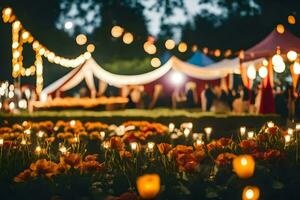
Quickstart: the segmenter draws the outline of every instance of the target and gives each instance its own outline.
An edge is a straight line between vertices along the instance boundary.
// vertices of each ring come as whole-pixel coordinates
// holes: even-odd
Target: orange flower
[[[94,131],[90,133],[90,139],[93,140],[101,140],[101,136],[99,132],[98,131]]]
[[[172,148],[172,145],[167,143],[159,143],[161,144],[157,144],[158,149],[161,154],[167,155]]]
[[[58,174],[66,173],[71,167],[71,166],[65,163],[64,163],[61,162],[57,164],[56,169],[55,169]]]
[[[273,149],[269,149],[265,152],[264,153],[264,159],[275,159],[282,158],[283,156],[283,155],[279,150]]]
[[[247,152],[252,152],[256,150],[257,146],[256,142],[254,140],[248,139],[250,140],[244,140],[239,143],[240,148],[241,146],[242,151]]]
[[[71,166],[72,167],[74,167],[78,165],[81,161],[81,156],[80,154],[72,153],[71,154],[67,154],[62,156],[61,157],[60,159],[62,163],[65,163]]]
[[[233,160],[233,159],[237,157],[235,154],[229,153],[223,153],[219,154],[215,160],[215,163],[220,166],[231,165],[231,164]]]
[[[88,173],[93,172],[100,171],[104,169],[104,165],[103,163],[101,164],[97,161],[83,161],[85,162],[81,162],[76,168],[77,168],[82,171],[80,172]]]
[[[99,155],[95,154],[92,154],[94,155],[87,155],[84,160],[87,161],[96,161],[97,160],[97,156]]]
[[[131,158],[132,157],[132,153],[131,152],[122,150],[122,151],[119,152],[120,157],[123,158]]]
[[[120,137],[112,137],[110,140],[110,147],[115,150],[120,151],[124,150],[125,148],[125,146],[123,142]]]
[[[57,164],[51,161],[47,161],[46,159],[40,159],[30,165],[30,170],[32,171],[31,175],[32,177],[41,176],[45,176],[49,178],[56,174],[56,170]]]
[[[49,137],[45,139],[46,142],[51,143],[55,141],[55,137]]]
[[[27,169],[25,170],[19,174],[15,177],[14,178],[14,182],[18,182],[17,183],[29,181],[32,177],[31,176],[31,170],[29,169]]]

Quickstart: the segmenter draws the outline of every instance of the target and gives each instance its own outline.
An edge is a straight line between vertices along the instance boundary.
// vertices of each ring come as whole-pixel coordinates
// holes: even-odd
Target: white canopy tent
[[[69,73],[63,77],[48,86],[42,91],[41,96],[45,98],[47,95],[52,94],[58,91],[65,91],[71,89],[77,85],[83,80],[85,80],[92,94],[96,91],[94,83],[94,76],[108,84],[118,87],[121,87],[125,85],[141,85],[153,82],[163,76],[171,70],[174,70],[183,73],[188,76],[198,79],[205,80],[211,80],[223,78],[230,74],[236,73],[239,74],[240,72],[240,64],[238,58],[230,59],[225,59],[219,62],[209,65],[204,68],[200,68],[200,67],[183,61],[174,56],[173,56],[162,66],[159,68],[147,73],[136,75],[122,75],[114,74],[106,70],[97,64],[97,63],[92,57],[83,64],[74,69]]]

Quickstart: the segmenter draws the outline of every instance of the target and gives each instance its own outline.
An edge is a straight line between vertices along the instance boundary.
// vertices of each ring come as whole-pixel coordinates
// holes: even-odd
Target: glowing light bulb
[[[133,151],[137,150],[138,144],[137,142],[133,142],[131,143],[130,144],[131,148]]]
[[[299,75],[300,73],[300,66],[299,62],[295,62],[293,65],[293,72],[297,75]]]
[[[156,57],[151,59],[151,63],[152,67],[156,67],[155,68],[160,66],[161,64],[161,62],[159,58]]]
[[[65,29],[67,29],[68,30],[73,28],[73,22],[71,21],[66,21],[64,25]]]
[[[154,142],[149,142],[148,141],[147,146],[150,151],[153,151],[155,144]]]
[[[261,66],[263,67],[260,67],[258,72],[260,77],[262,78],[266,78],[268,74],[268,70],[265,66]]]
[[[297,56],[297,52],[291,50],[291,51],[288,52],[287,55],[288,60],[292,62],[296,60],[298,55]]]
[[[256,77],[256,70],[254,66],[255,65],[250,65],[247,70],[247,75],[249,79],[254,80]]]
[[[167,41],[166,39],[165,45],[166,49],[170,50],[174,48],[176,44],[174,40],[170,39],[168,39]]]
[[[186,52],[187,50],[187,44],[184,42],[180,42],[182,43],[179,43],[178,47],[178,51],[182,53]]]

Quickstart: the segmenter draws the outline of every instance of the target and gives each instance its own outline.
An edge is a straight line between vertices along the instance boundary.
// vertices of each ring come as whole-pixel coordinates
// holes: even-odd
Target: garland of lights
[[[25,29],[21,23],[13,13],[13,10],[10,8],[5,8],[2,12],[2,18],[5,23],[12,23],[12,68],[13,66],[12,75],[14,79],[20,76],[29,76],[36,75],[36,91],[39,95],[43,88],[43,62],[42,55],[51,63],[59,64],[64,67],[69,67],[74,68],[82,64],[91,57],[91,54],[95,49],[94,45],[90,44],[87,47],[87,51],[74,59],[70,59],[62,57],[57,55],[46,47],[33,37],[31,33]],[[25,43],[31,44],[34,51],[36,55],[34,64],[26,69],[23,65],[23,58],[22,54],[23,50],[23,44],[27,44]],[[83,45],[86,41],[86,37],[83,35],[79,35],[76,39],[77,43]]]

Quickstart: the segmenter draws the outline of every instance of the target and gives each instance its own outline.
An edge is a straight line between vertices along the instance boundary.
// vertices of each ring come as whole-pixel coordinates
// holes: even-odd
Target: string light
[[[294,16],[293,15],[289,15],[288,18],[288,23],[294,25],[296,22],[296,20]]]
[[[95,48],[95,45],[91,44],[90,43],[87,47],[87,51],[91,53],[94,52]]]
[[[263,66],[259,68],[258,72],[260,77],[262,78],[266,78],[268,74],[268,69],[264,66]]]
[[[122,27],[118,26],[114,26],[111,30],[111,35],[116,38],[121,37],[122,33],[123,35],[124,29]]]
[[[187,50],[187,44],[185,42],[181,42],[178,46],[178,51],[182,53],[186,52]]]
[[[134,38],[132,34],[128,32],[124,34],[123,37],[123,42],[126,44],[131,44],[133,42]]]
[[[293,70],[296,75],[299,75],[300,73],[300,64],[297,62],[296,61],[293,65]]]
[[[83,34],[79,34],[76,38],[76,42],[78,45],[82,45],[86,44],[87,40],[87,37]]]
[[[293,51],[289,51],[287,54],[287,56],[288,60],[292,62],[296,60],[298,55],[297,56],[297,52]]]
[[[38,94],[42,91],[43,87],[43,64],[42,55],[50,61],[48,62],[58,64],[64,67],[70,67],[74,68],[84,63],[87,59],[91,58],[91,53],[94,50],[92,46],[87,47],[87,51],[89,49],[90,52],[86,52],[73,59],[65,58],[61,56],[57,56],[56,54],[45,47],[39,41],[35,40],[33,36],[28,31],[24,29],[20,21],[14,16],[11,8],[5,8],[2,12],[2,18],[4,22],[10,22],[12,26],[12,67],[13,65],[12,74],[13,78],[17,78],[19,76],[25,76],[36,75],[36,90]],[[22,57],[23,45],[25,43],[32,43],[32,47],[36,54],[36,59],[33,65],[28,68],[24,68],[23,63],[23,55]],[[85,44],[87,40],[86,36],[80,34],[79,41],[80,44]],[[69,21],[65,23],[65,28],[69,29],[73,27],[73,22]]]
[[[165,45],[166,49],[170,50],[174,48],[175,46],[176,45],[174,40],[170,39],[168,39],[167,41],[166,39]]]
[[[161,64],[161,62],[159,58],[155,57],[151,59],[151,63],[152,67],[156,67],[155,68],[160,66]]]
[[[278,24],[276,28],[278,33],[283,34],[285,31],[285,29],[283,25],[282,24]]]

